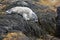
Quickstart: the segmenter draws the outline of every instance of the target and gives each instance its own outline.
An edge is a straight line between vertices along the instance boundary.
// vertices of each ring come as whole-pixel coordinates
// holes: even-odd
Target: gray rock
[[[3,34],[7,34],[8,32],[17,31],[21,31],[22,32],[27,36],[32,38],[33,37],[39,38],[41,36],[41,32],[42,32],[40,28],[37,24],[37,23],[30,21],[25,21],[21,16],[16,14],[17,15],[14,14],[10,15],[2,15],[4,16],[0,15],[0,35]]]

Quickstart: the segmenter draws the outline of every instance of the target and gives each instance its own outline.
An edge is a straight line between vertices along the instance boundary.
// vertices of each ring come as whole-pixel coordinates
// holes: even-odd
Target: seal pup
[[[38,17],[37,16],[31,9],[27,7],[23,7],[17,6],[18,7],[14,7],[6,11],[6,14],[18,13],[18,14],[22,15],[22,17],[26,20],[32,20],[37,22],[38,21]]]

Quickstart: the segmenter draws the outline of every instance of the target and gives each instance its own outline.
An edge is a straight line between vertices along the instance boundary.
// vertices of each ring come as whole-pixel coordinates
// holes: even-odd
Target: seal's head
[[[7,10],[6,9],[6,14],[12,14],[17,12],[17,8],[16,10],[15,7]]]
[[[11,11],[10,9],[6,11],[6,14],[11,14],[12,13],[12,9]]]
[[[12,13],[8,10],[8,11],[5,12],[11,14],[9,13]]]

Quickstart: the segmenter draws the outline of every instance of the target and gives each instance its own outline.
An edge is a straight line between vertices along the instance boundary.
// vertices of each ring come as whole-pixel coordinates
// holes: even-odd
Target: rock
[[[26,35],[27,36],[32,38],[33,37],[39,38],[41,36],[41,32],[42,32],[40,28],[37,24],[37,23],[30,21],[25,21],[21,16],[16,14],[17,15],[11,14],[13,15],[2,15],[4,16],[0,15],[0,36],[2,34],[6,34],[13,31],[20,31]]]
[[[21,32],[11,32],[13,33],[8,33],[3,40],[33,40],[31,39],[25,35]]]
[[[60,7],[57,8],[57,12],[56,23],[56,29],[55,36],[59,38],[60,38]]]

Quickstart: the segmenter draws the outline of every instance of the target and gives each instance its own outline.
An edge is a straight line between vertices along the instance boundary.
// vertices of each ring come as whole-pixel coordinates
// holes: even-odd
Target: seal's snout
[[[7,9],[6,14],[11,14],[13,12],[9,10],[8,11]]]

